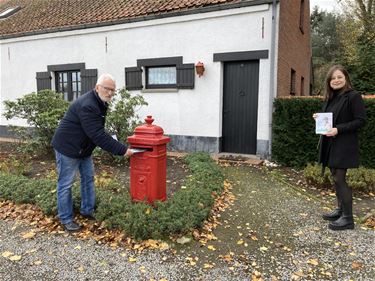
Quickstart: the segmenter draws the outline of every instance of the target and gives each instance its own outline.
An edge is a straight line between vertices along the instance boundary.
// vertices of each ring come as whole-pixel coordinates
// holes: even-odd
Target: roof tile
[[[104,23],[109,23],[115,21],[133,19],[150,15],[159,15],[179,11],[185,11],[197,9],[203,7],[244,2],[251,2],[256,0],[0,0],[0,13],[10,7],[20,6],[22,8],[18,12],[4,19],[0,19],[0,37],[9,36],[18,36],[26,33],[54,30],[58,28],[62,29],[70,27],[74,28],[83,24]]]

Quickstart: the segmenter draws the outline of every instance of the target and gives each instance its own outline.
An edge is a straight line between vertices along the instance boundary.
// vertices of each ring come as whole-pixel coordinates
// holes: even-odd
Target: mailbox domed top
[[[159,126],[151,124],[155,120],[149,114],[145,120],[146,124],[141,125],[135,128],[134,133],[135,134],[129,137],[128,138],[129,143],[133,143],[133,144],[137,143],[139,144],[141,143],[151,145],[167,143],[171,140],[170,139],[169,137],[163,135],[164,133],[163,129]]]

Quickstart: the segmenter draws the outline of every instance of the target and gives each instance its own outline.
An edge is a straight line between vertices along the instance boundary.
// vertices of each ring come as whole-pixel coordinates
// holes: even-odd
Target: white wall
[[[124,67],[136,66],[137,59],[183,56],[183,63],[196,63],[201,60],[207,69],[202,77],[195,76],[195,88],[191,90],[179,90],[175,92],[142,92],[150,106],[139,112],[142,118],[149,114],[153,115],[156,124],[162,127],[166,134],[221,137],[222,101],[222,63],[213,61],[213,53],[261,50],[270,50],[271,10],[267,4],[236,9],[156,20],[97,28],[1,40],[0,51],[1,66],[0,73],[0,90],[2,99],[15,99],[36,90],[36,72],[47,71],[47,65],[85,62],[87,69],[96,68],[99,74],[109,72],[116,78],[118,87],[123,87],[125,83]],[[260,68],[258,126],[258,139],[269,139],[268,125],[270,80],[269,59],[260,59]],[[264,18],[264,38],[262,38],[262,18]],[[1,116],[0,125],[9,124]],[[10,59],[7,54],[9,47]],[[16,124],[23,125],[18,120]],[[107,37],[107,50],[105,43]]]

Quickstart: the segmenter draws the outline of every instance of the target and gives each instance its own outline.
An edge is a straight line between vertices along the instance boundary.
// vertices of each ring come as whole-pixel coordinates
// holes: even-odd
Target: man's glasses
[[[104,86],[100,84],[98,85],[100,86],[104,89],[109,93],[115,94],[114,93],[117,91],[115,89],[109,88]]]

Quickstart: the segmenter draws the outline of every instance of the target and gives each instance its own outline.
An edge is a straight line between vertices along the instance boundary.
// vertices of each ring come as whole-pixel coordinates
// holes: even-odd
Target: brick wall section
[[[279,26],[278,61],[277,85],[277,96],[286,96],[290,95],[291,69],[296,70],[296,83],[295,87],[297,96],[301,96],[301,77],[304,77],[303,95],[310,95],[311,55],[310,32],[310,17],[309,0],[304,0],[304,10],[303,33],[301,32],[300,25],[300,12],[301,0],[280,0],[280,12],[279,17],[280,21]]]

